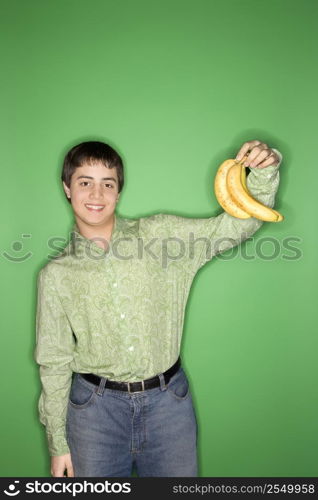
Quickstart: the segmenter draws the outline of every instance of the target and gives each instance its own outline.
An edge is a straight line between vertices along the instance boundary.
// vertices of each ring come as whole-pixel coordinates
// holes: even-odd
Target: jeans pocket
[[[175,399],[179,400],[183,400],[187,398],[190,392],[189,383],[186,375],[182,368],[180,368],[178,372],[172,377],[167,386],[168,391]]]
[[[79,409],[86,408],[92,404],[94,400],[94,396],[96,395],[96,391],[94,387],[89,385],[84,382],[78,374],[76,374],[73,380],[69,396],[69,404],[73,407]]]

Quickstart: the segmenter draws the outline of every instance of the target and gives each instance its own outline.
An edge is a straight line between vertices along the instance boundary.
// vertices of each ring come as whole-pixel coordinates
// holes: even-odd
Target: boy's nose
[[[102,198],[103,196],[103,191],[102,186],[94,186],[91,191],[90,194],[90,198]]]

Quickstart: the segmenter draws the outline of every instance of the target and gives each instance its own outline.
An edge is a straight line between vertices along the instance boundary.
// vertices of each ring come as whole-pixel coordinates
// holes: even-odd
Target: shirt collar
[[[69,244],[71,253],[82,254],[85,249],[89,249],[90,252],[94,254],[106,254],[105,250],[98,246],[93,239],[86,238],[81,234],[78,226],[76,222],[74,222],[71,232],[71,240]],[[125,227],[125,222],[123,218],[114,213],[114,223],[111,236],[110,245],[112,244],[114,240],[121,236],[124,231]]]

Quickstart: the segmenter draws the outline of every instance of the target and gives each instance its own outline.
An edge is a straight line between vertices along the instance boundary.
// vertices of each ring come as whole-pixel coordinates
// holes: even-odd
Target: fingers
[[[74,477],[74,471],[72,465],[72,464],[68,465],[67,465],[65,469],[60,468],[57,468],[53,470],[51,470],[51,473],[52,477],[65,477],[65,471],[66,469],[66,476],[69,477]]]
[[[249,141],[243,144],[241,148],[236,156],[236,160],[239,161],[254,147],[260,144],[261,144],[261,142],[257,140],[253,140],[255,141]]]
[[[256,167],[260,165],[264,160],[266,160],[271,153],[271,151],[268,147],[264,148],[263,149],[263,145],[259,145],[254,148],[253,149],[249,155],[247,162],[249,167]]]
[[[275,154],[274,153],[270,153],[272,154],[264,160],[264,161],[259,164],[258,164],[256,168],[262,168],[267,167],[272,165],[274,166],[278,165],[279,161],[279,160]]]
[[[279,161],[278,157],[267,144],[256,140],[254,141],[249,141],[243,144],[236,157],[236,161],[241,161],[248,152],[247,158],[244,164],[246,167],[257,168],[264,168],[271,165],[278,165]]]
[[[74,472],[73,467],[71,462],[70,461],[67,465],[67,477],[74,477]]]
[[[52,477],[64,477],[64,470],[66,470],[62,467],[56,467],[53,469],[51,469],[51,473]]]
[[[57,456],[52,456],[51,459],[51,473],[52,477],[64,477],[65,475],[65,469],[67,477],[74,477],[74,472],[71,459],[71,455],[69,454],[65,454],[67,455]]]

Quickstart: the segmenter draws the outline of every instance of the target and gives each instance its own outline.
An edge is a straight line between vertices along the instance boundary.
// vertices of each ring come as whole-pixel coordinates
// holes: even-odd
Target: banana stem
[[[246,161],[248,157],[247,155],[245,156],[241,159],[241,160],[236,163],[239,163],[243,165],[241,166],[244,166],[246,168],[244,164],[245,160]]]

